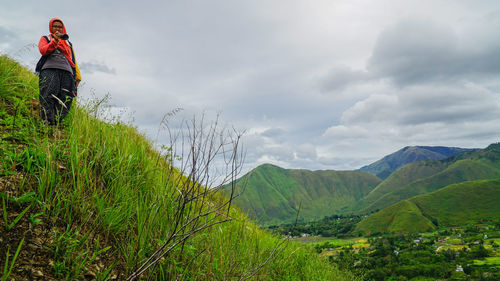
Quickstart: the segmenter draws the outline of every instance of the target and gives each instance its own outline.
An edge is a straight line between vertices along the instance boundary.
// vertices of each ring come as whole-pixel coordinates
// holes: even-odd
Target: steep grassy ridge
[[[276,222],[283,218],[291,218],[296,212],[299,206],[290,203],[289,200],[295,192],[299,183],[294,179],[289,177],[286,170],[276,166],[267,164],[258,167],[237,181],[235,190],[239,195],[233,202],[251,218],[256,219],[260,222]]]
[[[413,162],[425,160],[439,160],[447,158],[456,154],[475,150],[473,149],[468,149],[452,147],[432,146],[408,146],[379,160],[369,165],[360,168],[360,170],[369,172],[383,179],[387,178],[389,175],[400,167]]]
[[[356,280],[349,273],[341,272],[317,256],[311,249],[288,242],[283,244],[281,238],[272,236],[249,222],[241,212],[222,208],[202,216],[196,223],[190,223],[193,216],[205,213],[224,202],[225,198],[208,191],[188,177],[182,176],[169,163],[170,154],[160,156],[151,143],[130,126],[119,123],[108,123],[98,120],[100,101],[83,108],[75,103],[64,130],[46,126],[36,117],[37,78],[14,61],[4,56],[0,58],[0,193],[4,216],[0,224],[0,269],[13,267],[9,278],[22,279],[30,278],[75,280],[90,279],[104,280],[111,279],[124,280],[158,250],[169,251],[158,259],[159,263],[148,270],[140,277],[158,280],[230,280],[248,277],[252,280]],[[189,226],[179,232],[178,221]],[[198,231],[198,227],[206,226],[207,222],[214,225]],[[187,189],[195,190],[194,197]]]
[[[415,197],[411,199],[422,211],[423,215],[427,217],[434,218],[438,226],[457,225],[473,224],[485,220],[500,220],[500,178],[493,180],[483,180],[460,183],[448,186],[436,192]]]
[[[417,195],[431,192],[451,184],[467,181],[485,179],[492,179],[500,177],[500,144],[493,144],[484,149],[457,155],[449,159],[437,161],[425,161],[409,164],[397,170],[387,179],[363,199],[359,202],[358,208],[364,213],[385,208],[401,200],[409,198]]]
[[[422,232],[430,230],[438,226],[458,226],[468,224],[478,223],[484,220],[498,220],[500,215],[500,179],[488,180],[469,181],[457,184],[450,185],[437,191],[427,194],[414,197],[397,203],[365,218],[356,226],[356,231],[360,233],[369,234],[387,232]]]
[[[430,160],[428,161],[420,161],[411,163],[401,167],[394,172],[369,193],[358,202],[351,208],[355,211],[359,211],[371,205],[385,195],[389,194],[407,185],[424,178],[427,178],[443,170],[447,167],[447,163],[445,162],[434,160]]]
[[[253,219],[257,220],[261,224],[275,224],[294,221],[300,206],[299,218],[306,220],[318,219],[328,215],[343,212],[348,206],[361,198],[375,187],[381,181],[377,177],[365,172],[353,171],[316,171],[285,169],[269,164],[265,164],[256,168],[236,182],[236,189],[238,193],[242,193],[234,202]]]

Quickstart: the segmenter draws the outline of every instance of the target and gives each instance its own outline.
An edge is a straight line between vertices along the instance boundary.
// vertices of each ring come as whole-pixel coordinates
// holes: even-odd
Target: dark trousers
[[[58,125],[69,112],[74,95],[74,81],[72,73],[64,70],[51,68],[49,69],[45,69],[40,72],[39,81],[39,86],[40,92],[39,96],[40,106],[40,117],[51,125]]]

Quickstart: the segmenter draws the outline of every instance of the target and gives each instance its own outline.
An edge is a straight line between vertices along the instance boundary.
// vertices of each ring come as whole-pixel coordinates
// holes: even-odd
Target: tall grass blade
[[[14,265],[20,252],[20,251],[25,239],[25,237],[23,237],[19,244],[13,257],[9,268],[8,266],[9,262],[9,250],[7,250],[6,260],[5,263],[3,272],[2,281],[6,281],[10,275],[14,267]],[[8,271],[7,270],[8,267]]]

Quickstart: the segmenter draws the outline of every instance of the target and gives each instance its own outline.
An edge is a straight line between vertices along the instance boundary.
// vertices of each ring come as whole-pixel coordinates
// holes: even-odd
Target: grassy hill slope
[[[425,217],[417,206],[412,202],[408,200],[404,200],[380,211],[364,219],[357,225],[355,230],[367,234],[387,232],[422,232],[431,230],[435,227],[429,219]]]
[[[262,224],[274,224],[295,221],[300,206],[299,218],[306,220],[317,219],[329,215],[340,212],[361,198],[370,191],[380,182],[379,178],[366,172],[352,171],[316,171],[285,169],[265,163],[239,179],[236,183],[236,191],[242,194],[233,201],[253,219]]]
[[[394,172],[369,193],[358,202],[356,204],[352,209],[359,211],[369,206],[384,196],[418,180],[429,177],[445,169],[448,165],[444,162],[433,160],[421,161],[411,163],[401,167]]]
[[[273,236],[247,220],[241,212],[224,204],[226,198],[197,184],[189,173],[181,175],[178,170],[170,165],[171,154],[161,155],[153,149],[153,145],[132,127],[119,122],[109,123],[98,120],[100,101],[82,107],[75,103],[64,129],[45,126],[37,117],[38,78],[10,58],[2,56],[0,60],[0,196],[4,216],[0,223],[0,267],[4,278],[58,280],[124,280],[143,265],[153,265],[137,278],[160,280],[229,280],[245,278],[252,280],[356,280],[349,272],[341,272],[316,255],[310,248],[294,244]]]
[[[498,220],[500,216],[500,180],[499,178],[494,180],[483,180],[460,183],[448,186],[434,193],[422,195],[411,199],[422,211],[424,216],[434,218],[438,226],[445,225],[460,225],[476,223],[482,220]]]
[[[357,207],[364,213],[382,209],[404,199],[410,198],[417,195],[431,192],[451,184],[467,181],[486,179],[492,179],[500,177],[500,144],[493,144],[484,149],[460,154],[448,159],[437,161],[423,161],[409,164],[400,168],[358,203]]]
[[[404,199],[413,197],[417,195],[424,194],[437,190],[445,186],[452,184],[471,180],[488,179],[500,177],[500,170],[480,162],[468,160],[461,160],[449,166],[445,171],[444,171],[422,180],[417,181],[397,190],[385,195],[366,208],[365,211],[371,211],[383,208]]]
[[[431,193],[414,197],[410,199],[401,201],[363,219],[357,226],[355,231],[362,233],[369,234],[387,232],[422,232],[431,230],[438,226],[458,226],[466,224],[478,223],[484,220],[498,220],[500,213],[500,179],[494,179],[492,180],[485,180],[469,181],[457,184],[450,185]]]

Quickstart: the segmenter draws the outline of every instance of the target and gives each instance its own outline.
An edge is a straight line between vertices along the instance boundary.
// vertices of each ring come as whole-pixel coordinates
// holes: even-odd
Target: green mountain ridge
[[[285,169],[269,164],[263,164],[242,177],[236,183],[236,192],[241,194],[234,201],[249,217],[264,225],[295,221],[299,211],[299,219],[307,220],[318,219],[331,214],[341,212],[372,190],[381,180],[375,176],[363,171],[343,171],[323,170],[315,171],[305,170]]]
[[[478,223],[484,220],[498,220],[500,212],[500,179],[491,179],[487,180],[482,180],[470,181],[449,185],[434,192],[422,195],[416,196],[407,200],[403,200],[365,218],[356,227],[355,232],[366,234],[371,234],[387,232],[423,232],[432,230],[439,226],[457,226]]]
[[[403,150],[408,154],[424,151],[431,153],[442,152],[447,155],[452,154],[452,156],[441,160],[423,160],[410,163],[400,167],[382,181],[375,176],[363,171],[335,171],[331,170],[315,171],[300,169],[285,169],[269,164],[261,165],[237,181],[236,189],[240,194],[245,185],[244,192],[233,202],[261,225],[268,225],[294,222],[299,211],[299,219],[303,221],[310,221],[337,214],[367,214],[381,210],[403,200],[419,195],[433,192],[451,184],[474,180],[493,179],[500,177],[500,144],[493,144],[484,149],[468,149],[441,147],[408,147]]]
[[[431,160],[427,161],[420,161],[408,164],[401,167],[384,180],[379,185],[363,198],[354,205],[351,209],[358,212],[371,205],[385,195],[393,192],[397,188],[403,187],[413,182],[433,175],[441,171],[445,168],[446,164],[447,163],[436,160]]]
[[[424,161],[412,163],[402,167],[397,170],[388,178],[363,199],[359,201],[356,206],[359,213],[367,213],[382,209],[402,200],[418,195],[432,192],[451,184],[472,180],[493,179],[500,177],[500,144],[492,144],[486,148],[481,150],[459,154],[447,159],[436,161]]]

